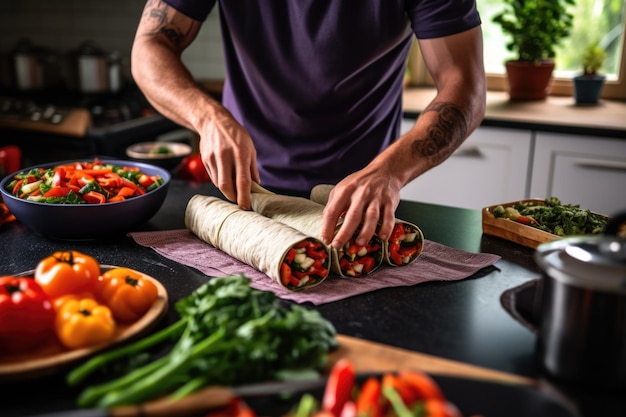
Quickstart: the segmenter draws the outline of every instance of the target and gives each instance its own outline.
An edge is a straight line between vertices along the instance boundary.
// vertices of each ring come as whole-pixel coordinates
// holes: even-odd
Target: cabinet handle
[[[454,152],[453,156],[465,157],[480,158],[484,158],[484,155],[481,151],[479,147],[475,146],[460,148],[455,152]]]
[[[614,161],[603,160],[585,159],[574,159],[574,164],[580,167],[585,168],[590,168],[610,170],[615,170],[626,171],[626,162]]]

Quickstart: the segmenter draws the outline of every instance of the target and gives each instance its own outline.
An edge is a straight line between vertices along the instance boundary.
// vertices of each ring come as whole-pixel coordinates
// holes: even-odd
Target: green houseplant
[[[606,58],[606,53],[604,49],[598,42],[594,42],[587,45],[584,50],[582,61],[582,66],[583,70],[582,74],[574,77],[574,95],[576,104],[583,105],[593,105],[597,103],[605,81],[606,77],[599,72],[603,65]]]
[[[568,36],[573,23],[573,15],[568,12],[568,6],[573,5],[575,0],[502,0],[504,8],[491,19],[500,26],[504,34],[508,35],[510,39],[506,46],[508,50],[517,54],[517,58],[509,60],[505,63],[509,85],[509,95],[511,100],[542,100],[547,96],[554,66],[555,48],[561,40]]]

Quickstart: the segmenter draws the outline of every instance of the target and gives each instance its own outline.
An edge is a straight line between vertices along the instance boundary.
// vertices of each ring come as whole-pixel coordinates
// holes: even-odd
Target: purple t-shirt
[[[398,137],[401,118],[402,81],[412,37],[431,38],[455,34],[480,25],[480,19],[473,0],[270,0],[219,0],[219,6],[227,74],[223,94],[223,103],[250,134],[256,147],[262,185],[307,192],[318,183],[336,183],[351,173],[362,168]],[[188,16],[203,22],[218,0],[164,0],[169,4]]]

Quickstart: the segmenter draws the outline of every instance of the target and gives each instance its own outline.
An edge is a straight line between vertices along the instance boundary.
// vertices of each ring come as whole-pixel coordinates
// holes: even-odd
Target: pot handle
[[[626,227],[623,225],[626,221],[626,211],[618,213],[614,216],[610,217],[609,221],[608,221],[604,232],[606,235],[626,237]]]

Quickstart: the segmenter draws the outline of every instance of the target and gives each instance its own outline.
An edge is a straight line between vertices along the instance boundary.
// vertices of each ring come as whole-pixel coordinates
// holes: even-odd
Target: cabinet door
[[[531,131],[485,127],[479,127],[450,158],[405,186],[400,194],[402,199],[468,208],[477,209],[495,204],[527,198],[528,177],[528,165],[530,161],[531,139]]]
[[[563,203],[575,204],[598,213],[610,215],[626,209],[626,140],[539,132],[537,135],[531,187],[531,197],[544,198],[552,196],[558,197]]]

